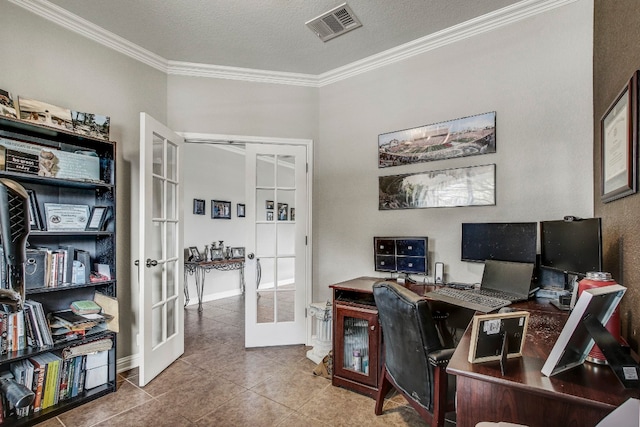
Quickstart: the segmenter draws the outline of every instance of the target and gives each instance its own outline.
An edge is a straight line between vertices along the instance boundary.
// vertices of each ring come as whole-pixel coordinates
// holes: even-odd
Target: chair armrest
[[[435,366],[446,366],[451,358],[456,348],[447,348],[443,349],[429,353],[428,355],[429,363]]]

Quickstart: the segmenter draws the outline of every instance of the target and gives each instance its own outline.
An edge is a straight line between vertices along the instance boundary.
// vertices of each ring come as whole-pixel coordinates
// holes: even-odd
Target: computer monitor
[[[584,276],[589,271],[602,271],[602,245],[601,218],[595,218],[581,219],[573,217],[568,217],[564,220],[540,221],[541,251],[540,266],[567,273]]]
[[[537,222],[513,222],[501,223],[493,222],[491,223],[462,223],[461,256],[461,261],[483,262],[487,259],[516,262],[535,263],[537,248]]]
[[[586,319],[593,318],[603,325],[608,321],[626,291],[626,287],[616,284],[597,288],[587,289],[582,293],[541,370],[544,375],[552,376],[581,364],[585,361],[595,342],[584,323]]]
[[[420,274],[424,275],[428,274],[428,237],[374,237],[374,253],[375,271],[410,274]]]

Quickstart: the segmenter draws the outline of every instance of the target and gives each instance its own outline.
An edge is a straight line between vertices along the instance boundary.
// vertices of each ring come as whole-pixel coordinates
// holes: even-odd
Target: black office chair
[[[379,314],[379,320],[382,328],[384,352],[384,362],[381,373],[381,382],[376,400],[375,415],[381,415],[385,397],[392,387],[403,395],[420,416],[433,426],[443,426],[446,412],[454,411],[455,380],[449,381],[446,367],[455,348],[445,348],[442,344],[427,300],[402,286],[391,282],[379,282],[373,285],[373,293]]]

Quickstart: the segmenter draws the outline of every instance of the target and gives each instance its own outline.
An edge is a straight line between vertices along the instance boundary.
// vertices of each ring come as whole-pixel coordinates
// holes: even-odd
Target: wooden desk
[[[456,376],[457,388],[457,427],[474,427],[478,421],[501,421],[524,424],[531,427],[560,425],[582,427],[594,426],[604,417],[630,397],[640,397],[640,390],[625,390],[608,366],[596,365],[587,362],[580,366],[552,377],[546,377],[540,371],[560,333],[568,317],[566,313],[558,311],[544,300],[514,304],[512,307],[531,311],[529,325],[522,357],[508,360],[506,376],[501,375],[499,362],[472,364],[467,361],[470,342],[471,328],[467,328],[447,368],[447,372]]]

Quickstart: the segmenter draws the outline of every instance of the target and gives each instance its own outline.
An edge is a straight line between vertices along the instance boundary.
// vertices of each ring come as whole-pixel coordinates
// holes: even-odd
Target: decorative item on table
[[[27,98],[19,97],[18,101],[20,113],[20,119],[27,121],[66,130],[72,131],[73,127],[71,115],[71,111],[68,109],[36,100]]]
[[[89,216],[89,205],[60,204],[50,203],[44,203],[47,231],[84,231],[87,227]]]
[[[109,140],[110,121],[110,117],[92,113],[87,113],[75,111],[71,111],[71,116],[73,131],[75,133],[92,137],[105,140]]]
[[[227,201],[211,200],[211,217],[215,219],[231,219],[231,202]]]
[[[204,249],[203,256],[203,261],[208,261],[210,259],[209,256],[210,252],[208,244],[207,246],[206,244]]]
[[[278,203],[278,220],[281,221],[286,221],[288,218],[288,204],[282,203]]]
[[[192,262],[198,262],[202,261],[202,258],[200,253],[197,247],[193,246],[189,248],[189,256],[188,260]]]
[[[243,247],[231,247],[230,250],[230,258],[233,259],[244,259],[245,255],[245,248]]]
[[[10,117],[13,118],[17,118],[17,113],[16,106],[14,102],[13,98],[10,92],[6,91],[7,90],[0,89],[0,116]]]

